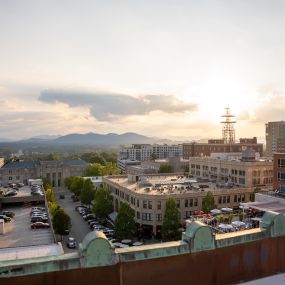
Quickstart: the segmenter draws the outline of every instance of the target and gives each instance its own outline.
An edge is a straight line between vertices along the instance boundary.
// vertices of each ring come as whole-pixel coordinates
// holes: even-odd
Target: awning
[[[280,202],[281,201],[272,201],[270,202],[255,202],[245,203],[241,203],[242,206],[246,206],[247,208],[251,208],[256,209],[260,211],[265,211],[265,212],[269,211],[273,211],[278,213],[285,214],[285,204]]]

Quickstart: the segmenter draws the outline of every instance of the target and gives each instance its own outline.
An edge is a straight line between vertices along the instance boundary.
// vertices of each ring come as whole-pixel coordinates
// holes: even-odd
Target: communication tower
[[[230,113],[230,109],[231,108],[227,107],[225,109],[225,114],[220,117],[222,117],[225,119],[221,122],[223,125],[222,133],[224,142],[230,144],[234,144],[235,142],[235,133],[234,124],[237,122],[232,120],[235,116]]]

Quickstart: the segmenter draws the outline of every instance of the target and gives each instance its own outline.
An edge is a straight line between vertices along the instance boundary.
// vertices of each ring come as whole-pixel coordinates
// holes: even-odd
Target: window
[[[192,207],[193,207],[193,199],[190,199],[189,202],[189,206]]]
[[[180,200],[176,200],[176,204],[177,208],[180,208]]]
[[[194,206],[197,206],[198,204],[198,199],[194,199]]]
[[[234,202],[237,202],[237,195],[234,195]]]
[[[185,199],[185,208],[188,208],[188,201],[189,200]]]
[[[137,207],[139,207],[139,200],[137,198]]]
[[[10,175],[9,178],[8,178],[10,182],[12,179],[12,177]]]
[[[147,209],[147,201],[145,200],[143,200],[143,208],[146,209]]]
[[[284,181],[285,179],[285,172],[278,172],[278,180],[280,181]]]
[[[156,214],[156,219],[157,221],[161,221],[162,219],[162,215],[160,214]]]
[[[137,211],[137,219],[140,219],[140,212]]]
[[[227,196],[227,203],[230,203],[230,196]]]
[[[282,159],[278,159],[278,166],[279,168],[284,167],[285,167],[285,159],[283,158],[284,159],[280,158]]]
[[[157,201],[157,209],[160,210],[161,208],[161,201]]]
[[[221,204],[222,202],[222,197],[220,195],[218,198],[218,203]]]
[[[148,201],[148,208],[151,209],[152,209],[152,201]]]
[[[147,213],[142,213],[142,220],[147,220]]]
[[[20,176],[16,176],[16,180],[20,180]]]
[[[226,201],[226,196],[223,196],[223,202],[225,205]]]

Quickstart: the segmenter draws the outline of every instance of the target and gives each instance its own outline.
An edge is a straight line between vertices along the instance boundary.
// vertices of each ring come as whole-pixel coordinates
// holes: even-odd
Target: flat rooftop
[[[193,178],[188,178],[182,175],[172,175],[163,176],[157,175],[141,175],[140,178],[141,180],[137,182],[133,182],[129,181],[127,176],[110,176],[106,178],[110,181],[128,189],[136,192],[137,193],[155,195],[177,194],[192,193],[196,193],[200,191],[212,191],[231,189],[235,188],[225,188],[217,187],[216,183],[210,182],[197,182],[197,180]]]

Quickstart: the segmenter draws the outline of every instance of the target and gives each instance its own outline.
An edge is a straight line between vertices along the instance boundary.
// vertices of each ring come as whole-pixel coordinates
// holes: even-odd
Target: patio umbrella
[[[232,208],[224,207],[226,208],[222,208],[220,209],[224,212],[231,212],[234,210]]]
[[[221,210],[217,209],[214,209],[210,211],[213,215],[221,214],[222,213]]]

